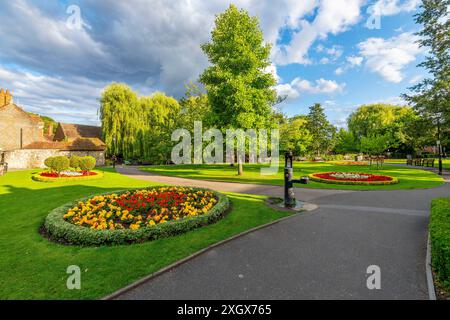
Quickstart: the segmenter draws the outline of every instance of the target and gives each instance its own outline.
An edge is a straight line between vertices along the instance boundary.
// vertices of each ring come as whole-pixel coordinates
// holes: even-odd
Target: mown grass
[[[444,183],[441,177],[431,172],[423,170],[394,166],[384,165],[381,170],[377,170],[375,165],[371,166],[338,165],[330,162],[296,162],[294,165],[294,174],[296,179],[311,173],[324,172],[354,172],[378,174],[392,176],[399,179],[399,183],[394,185],[372,186],[350,185],[328,184],[312,181],[307,185],[296,185],[297,187],[330,189],[369,190],[386,190],[428,188],[438,187]],[[261,168],[265,166],[258,164],[244,164],[244,174],[241,176],[237,175],[237,166],[232,167],[226,164],[218,164],[216,165],[185,165],[157,166],[143,167],[141,170],[163,175],[195,179],[217,181],[261,184],[278,185],[283,185],[283,165],[280,164],[279,170],[273,175],[265,175],[261,174]]]
[[[0,299],[92,299],[104,296],[144,276],[154,272],[207,246],[249,229],[289,215],[287,213],[274,210],[264,204],[265,197],[235,194],[228,194],[233,207],[230,213],[222,220],[215,224],[174,237],[135,245],[85,248],[73,246],[64,246],[50,242],[42,237],[38,231],[49,211],[70,201],[91,195],[110,191],[149,186],[149,182],[132,179],[106,169],[102,180],[48,184],[31,180],[32,171],[11,172],[0,178]],[[66,270],[69,265],[76,265],[82,268],[81,283],[81,290],[68,290],[66,286],[67,277]]]

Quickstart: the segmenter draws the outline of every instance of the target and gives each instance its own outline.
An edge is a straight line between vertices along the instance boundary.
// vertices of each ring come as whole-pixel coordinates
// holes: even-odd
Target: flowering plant
[[[218,201],[213,192],[206,190],[197,190],[187,187],[160,187],[156,188],[146,189],[125,192],[121,194],[112,194],[96,196],[85,201],[81,201],[75,206],[69,209],[63,217],[66,221],[76,225],[96,230],[114,230],[127,229],[136,230],[146,226],[152,226],[182,219],[206,214]]]
[[[383,175],[376,175],[368,173],[362,173],[340,172],[327,172],[323,173],[314,173],[309,175],[310,179],[317,182],[329,183],[346,184],[376,185],[383,185],[394,184],[398,183],[398,179],[394,177]]]

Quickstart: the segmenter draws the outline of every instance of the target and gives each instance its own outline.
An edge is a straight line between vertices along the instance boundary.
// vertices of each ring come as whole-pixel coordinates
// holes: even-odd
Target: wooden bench
[[[424,161],[423,165],[427,164],[425,165],[428,167],[434,167],[434,165],[435,159],[424,159]]]

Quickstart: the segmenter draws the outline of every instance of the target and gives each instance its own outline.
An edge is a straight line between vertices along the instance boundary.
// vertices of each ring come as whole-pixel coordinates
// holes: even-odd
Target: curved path
[[[450,184],[433,189],[382,191],[351,191],[307,189],[296,188],[297,199],[318,204],[320,208],[307,214],[294,216],[271,226],[251,233],[215,248],[120,295],[117,299],[428,299],[427,281],[425,269],[428,217],[431,198],[450,196]],[[211,188],[219,191],[281,196],[283,192],[282,187],[274,186],[213,182],[162,176],[141,172],[132,167],[117,168],[120,173],[139,179],[177,185],[193,185]],[[381,268],[381,290],[371,290],[367,288],[367,267],[375,264]]]

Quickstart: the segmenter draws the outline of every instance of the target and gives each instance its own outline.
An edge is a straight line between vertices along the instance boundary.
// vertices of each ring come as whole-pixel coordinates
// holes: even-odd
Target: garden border
[[[330,184],[351,185],[364,185],[368,186],[377,185],[391,185],[399,183],[399,179],[395,177],[390,176],[386,176],[388,177],[392,179],[393,180],[387,181],[374,181],[370,182],[360,181],[348,181],[330,180],[313,176],[316,174],[320,174],[331,173],[329,172],[317,172],[315,173],[309,174],[308,176],[312,181]],[[352,172],[347,172],[350,173]],[[382,175],[385,176],[387,175]]]
[[[202,215],[186,219],[164,223],[153,226],[149,226],[136,230],[127,229],[119,230],[95,230],[85,227],[75,225],[65,220],[63,217],[69,209],[81,201],[86,201],[97,195],[93,195],[70,202],[51,211],[47,216],[44,223],[44,232],[50,240],[71,245],[86,246],[119,245],[137,243],[178,235],[194,229],[214,223],[222,219],[228,212],[230,208],[230,202],[228,197],[216,191],[204,188],[190,187],[194,190],[211,191],[218,198],[218,202],[206,213]],[[153,186],[145,188],[137,188],[104,193],[98,195],[118,194],[138,190],[158,188],[167,186]],[[171,187],[188,188],[185,186],[169,186]]]
[[[51,183],[56,182],[67,182],[82,181],[95,180],[100,179],[104,177],[104,173],[101,171],[95,170],[90,171],[96,173],[96,175],[85,176],[63,177],[58,178],[46,177],[41,176],[42,172],[36,173],[32,175],[31,179],[37,182]]]

